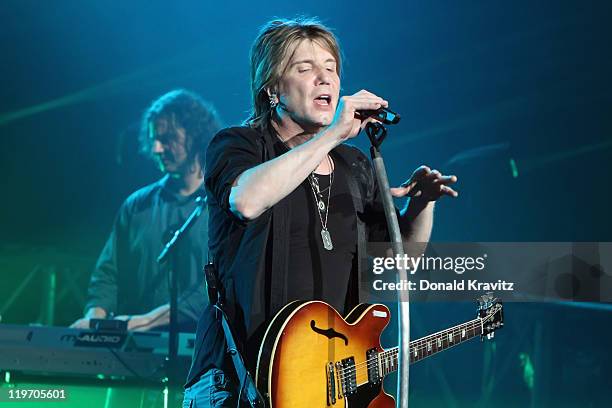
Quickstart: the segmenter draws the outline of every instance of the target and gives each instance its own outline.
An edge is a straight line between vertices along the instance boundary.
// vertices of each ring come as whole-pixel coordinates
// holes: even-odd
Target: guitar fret
[[[480,319],[476,319],[453,328],[442,331],[411,342],[409,354],[409,359],[410,363],[416,362],[459,344],[481,334],[482,333]],[[382,378],[398,369],[399,351],[398,347],[384,351],[378,355],[377,361]]]
[[[415,362],[461,343],[474,337],[479,333],[479,324],[478,319],[474,321],[468,322],[457,327],[439,332],[416,341],[411,345],[410,362]]]

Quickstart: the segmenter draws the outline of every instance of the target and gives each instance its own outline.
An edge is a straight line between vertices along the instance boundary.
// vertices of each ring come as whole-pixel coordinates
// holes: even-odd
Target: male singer
[[[337,40],[329,29],[313,19],[272,20],[262,28],[251,49],[251,77],[252,113],[243,126],[224,129],[213,138],[206,153],[205,185],[209,199],[209,245],[232,312],[230,318],[252,373],[265,326],[284,304],[293,300],[321,299],[335,307],[340,313],[347,312],[358,303],[358,283],[365,266],[359,259],[364,257],[365,242],[389,241],[379,192],[370,162],[360,150],[344,143],[358,134],[366,122],[356,118],[356,111],[388,108],[388,101],[366,90],[340,97],[341,54]],[[213,311],[208,308],[199,320],[194,358],[186,389],[184,407],[236,406],[238,383],[226,353],[223,333]],[[414,171],[407,182],[391,191],[394,197],[410,197],[399,218],[402,233],[406,242],[427,242],[432,226],[434,203],[441,197],[458,195],[449,185],[456,181],[456,176],[446,176],[424,165]]]

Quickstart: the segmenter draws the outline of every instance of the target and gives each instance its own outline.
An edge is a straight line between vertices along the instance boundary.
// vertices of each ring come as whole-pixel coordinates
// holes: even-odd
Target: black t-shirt
[[[256,219],[246,222],[238,218],[229,207],[229,197],[234,180],[243,172],[286,152],[278,138],[268,132],[246,127],[235,127],[222,130],[210,141],[205,157],[205,181],[209,212],[209,251],[215,262],[220,280],[225,289],[227,310],[237,342],[242,346],[247,368],[254,369],[262,331],[280,309],[279,303],[286,304],[294,296],[308,300],[319,296],[342,312],[355,305],[358,299],[357,275],[365,272],[366,265],[363,261],[366,241],[385,241],[388,234],[384,225],[384,212],[369,160],[356,148],[342,144],[329,153],[335,164],[335,179],[332,187],[331,208],[328,228],[334,244],[334,252],[322,249],[320,231],[321,223],[313,209],[314,199],[304,184]],[[214,367],[232,371],[232,360],[227,356],[223,331],[213,307],[207,304],[198,323],[196,346],[187,385],[193,384],[203,372]],[[318,268],[305,265],[308,251],[316,250],[322,257],[310,257],[316,261],[331,256],[332,260],[325,260],[325,269],[317,272],[323,279],[312,273]],[[308,230],[311,237],[302,238],[302,250],[298,246],[300,239],[290,231],[298,232],[298,223],[313,224]]]
[[[333,306],[342,314],[346,313],[345,306],[354,304],[356,299],[347,299],[347,293],[351,276],[356,269],[357,235],[354,209],[343,167],[337,167],[331,175],[315,174],[321,194],[316,200],[322,200],[325,206],[323,210],[319,210],[315,198],[314,186],[306,179],[294,191],[287,196],[291,209],[289,252],[289,273],[287,283],[287,301],[316,299],[324,300]],[[328,250],[324,248],[321,232],[323,223],[325,223],[333,244],[333,250]],[[279,154],[287,151],[284,145]]]

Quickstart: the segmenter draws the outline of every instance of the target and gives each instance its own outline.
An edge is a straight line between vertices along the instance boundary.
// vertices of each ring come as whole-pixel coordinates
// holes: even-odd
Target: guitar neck
[[[428,357],[462,343],[482,334],[482,319],[478,318],[473,320],[410,342],[410,364],[414,363]],[[395,347],[381,352],[378,356],[381,374],[384,376],[398,369],[399,348]]]

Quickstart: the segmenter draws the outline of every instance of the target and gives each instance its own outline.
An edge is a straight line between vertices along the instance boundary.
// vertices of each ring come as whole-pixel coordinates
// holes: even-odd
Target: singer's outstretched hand
[[[355,118],[355,113],[360,110],[376,110],[382,107],[388,108],[388,101],[366,90],[361,90],[353,95],[340,97],[338,103],[334,118],[327,131],[334,134],[338,137],[340,142],[355,137],[367,122],[375,121],[371,118],[364,120]]]
[[[445,176],[437,170],[432,170],[426,166],[419,166],[413,173],[410,178],[399,187],[390,189],[391,193],[394,197],[403,197],[407,196],[415,198],[425,201],[435,201],[444,196],[458,197],[458,192],[449,186],[457,181],[456,175]]]

